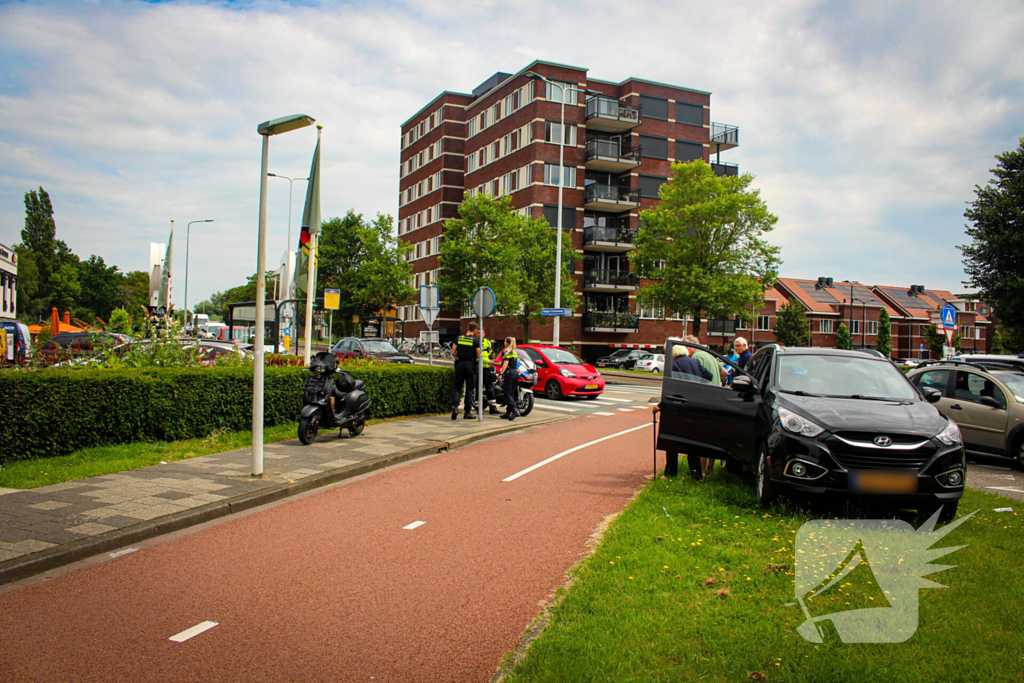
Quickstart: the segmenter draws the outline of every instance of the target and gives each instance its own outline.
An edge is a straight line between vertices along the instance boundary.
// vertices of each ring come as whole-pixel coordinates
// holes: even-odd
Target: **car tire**
[[[777,498],[776,488],[771,478],[770,463],[767,452],[763,444],[759,448],[755,473],[755,492],[762,507],[769,507],[774,503]]]
[[[553,379],[548,381],[545,387],[545,395],[550,400],[562,400],[563,394],[560,383],[556,380]]]
[[[1024,469],[1024,434],[1017,437],[1010,452],[1010,456],[1014,459],[1019,468]]]

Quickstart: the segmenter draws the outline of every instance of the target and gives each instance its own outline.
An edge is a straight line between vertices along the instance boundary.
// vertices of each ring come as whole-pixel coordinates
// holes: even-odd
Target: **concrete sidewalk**
[[[316,442],[305,447],[296,439],[266,445],[264,478],[250,477],[251,449],[242,449],[82,480],[0,495],[0,585],[118,548],[408,460],[453,449],[492,436],[571,418],[567,416],[552,417],[541,410],[511,423],[486,414],[483,423],[460,418],[453,422],[449,416],[411,419],[367,426],[363,434],[350,439],[347,432],[322,432]]]

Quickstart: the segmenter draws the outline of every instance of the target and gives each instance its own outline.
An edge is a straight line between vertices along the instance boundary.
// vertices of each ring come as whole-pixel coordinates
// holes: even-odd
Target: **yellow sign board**
[[[330,289],[325,289],[324,304],[325,309],[337,310],[340,306],[340,290]]]
[[[7,359],[7,329],[0,327],[0,361],[3,361]]]

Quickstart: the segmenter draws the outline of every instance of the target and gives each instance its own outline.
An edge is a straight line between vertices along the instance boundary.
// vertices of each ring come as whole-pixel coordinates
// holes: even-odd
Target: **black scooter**
[[[311,360],[309,369],[312,373],[304,383],[304,404],[299,421],[298,435],[301,442],[307,446],[316,439],[319,429],[339,429],[339,438],[343,430],[348,429],[351,438],[361,434],[369,417],[370,398],[365,390],[364,382],[354,379],[347,373],[336,367],[334,355],[328,352],[319,352]],[[334,398],[332,411],[331,397]]]

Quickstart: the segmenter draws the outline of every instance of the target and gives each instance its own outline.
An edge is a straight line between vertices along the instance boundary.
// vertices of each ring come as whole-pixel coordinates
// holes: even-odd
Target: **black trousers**
[[[669,477],[675,477],[678,473],[678,460],[679,456],[678,452],[670,451],[666,453],[666,464],[664,476]],[[703,473],[701,465],[701,459],[699,456],[687,455],[687,462],[690,472],[691,477],[700,481],[703,477]]]
[[[507,412],[511,414],[518,414],[518,409],[516,399],[518,381],[518,374],[513,366],[504,373],[503,380]]]
[[[495,385],[497,381],[497,378],[493,368],[489,364],[485,364],[484,369],[484,390],[486,399],[488,404],[496,404]]]
[[[455,381],[452,407],[453,411],[457,411],[463,384],[465,384],[465,413],[472,413],[472,401],[476,384],[476,380],[475,363],[471,361],[460,361],[455,363]]]

